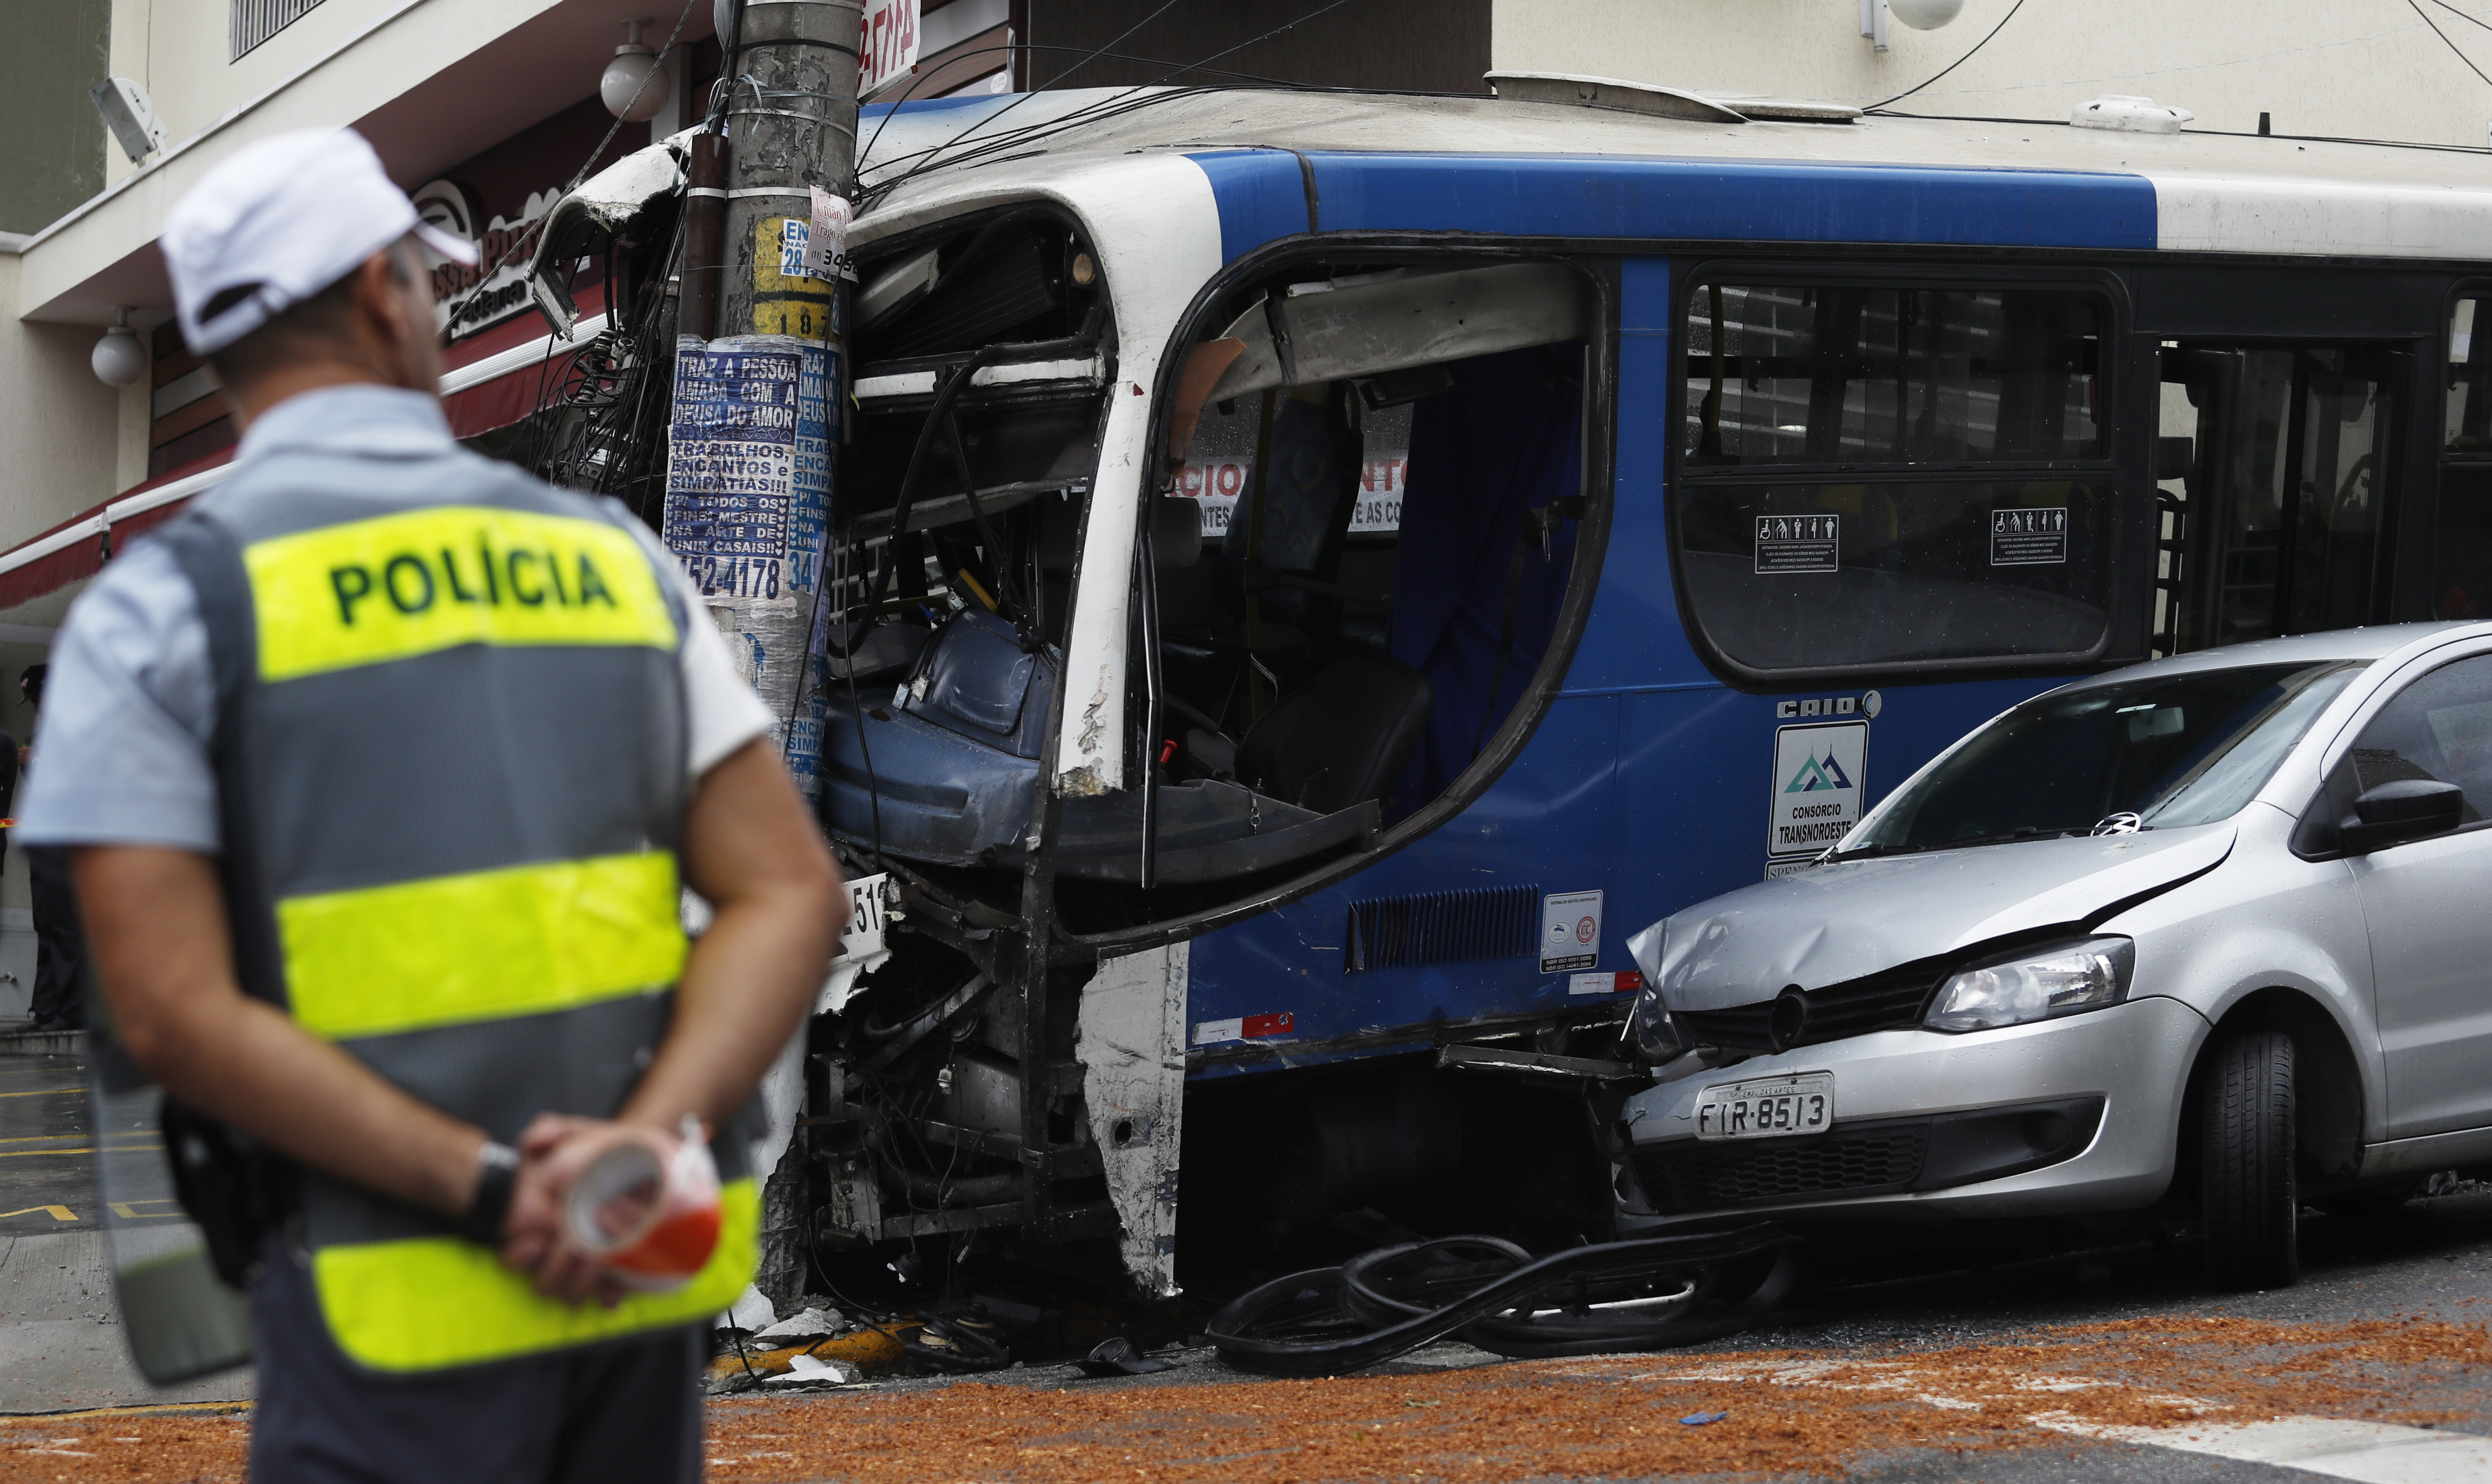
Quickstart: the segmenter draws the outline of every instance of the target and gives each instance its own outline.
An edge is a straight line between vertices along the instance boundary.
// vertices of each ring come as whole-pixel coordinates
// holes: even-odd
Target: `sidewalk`
[[[140,1405],[241,1401],[252,1397],[252,1371],[247,1367],[177,1386],[155,1388],[140,1377],[130,1360],[113,1296],[103,1231],[87,1230],[51,1233],[0,1235],[0,1414],[54,1411]]]

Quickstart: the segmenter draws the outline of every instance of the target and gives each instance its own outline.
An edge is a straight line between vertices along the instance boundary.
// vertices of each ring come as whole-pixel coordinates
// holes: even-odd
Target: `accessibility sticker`
[[[1757,575],[1837,572],[1839,563],[1839,515],[1764,516],[1756,518],[1754,571]]]
[[[1860,817],[1865,791],[1865,757],[1869,727],[1866,721],[1782,727],[1776,729],[1769,813],[1768,856],[1818,854],[1849,832]]]
[[[1999,509],[1991,512],[1991,565],[2064,564],[2068,553],[2068,511],[2065,507]]]
[[[1544,896],[1539,954],[1541,974],[1568,973],[1595,968],[1599,960],[1603,892],[1595,890]]]

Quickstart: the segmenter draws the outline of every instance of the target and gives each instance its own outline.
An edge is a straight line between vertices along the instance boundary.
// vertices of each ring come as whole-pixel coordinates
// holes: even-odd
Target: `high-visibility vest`
[[[221,866],[240,983],[421,1100],[512,1143],[539,1113],[614,1113],[664,1038],[684,957],[675,847],[686,799],[686,723],[677,649],[687,616],[617,506],[560,491],[465,453],[422,461],[421,493],[390,491],[386,461],[291,451],[255,463],[161,532],[197,591],[217,681],[216,762],[223,845]],[[727,1197],[721,1242],[706,1270],[680,1291],[628,1296],[614,1309],[551,1301],[441,1218],[312,1172],[303,1176],[303,1234],[320,1308],[342,1352],[374,1371],[419,1372],[576,1346],[711,1316],[731,1304],[756,1270],[759,1209],[740,1137],[716,1143]]]

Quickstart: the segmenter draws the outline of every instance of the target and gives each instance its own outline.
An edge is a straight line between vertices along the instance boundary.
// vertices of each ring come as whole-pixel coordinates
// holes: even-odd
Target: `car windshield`
[[[2199,824],[2229,817],[2256,794],[2313,720],[2360,666],[2332,662],[2207,669],[2047,695],[2007,711],[1871,814],[1834,854],[1839,859],[2086,833],[2115,816],[2133,815],[2140,829]]]

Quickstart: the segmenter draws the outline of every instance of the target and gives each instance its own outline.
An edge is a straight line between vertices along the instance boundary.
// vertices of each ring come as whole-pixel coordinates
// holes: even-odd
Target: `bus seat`
[[[1241,739],[1236,754],[1238,776],[1261,793],[1327,815],[1382,796],[1399,779],[1427,724],[1433,697],[1430,682],[1416,668],[1380,652],[1359,652],[1338,661],[1282,698]]]

